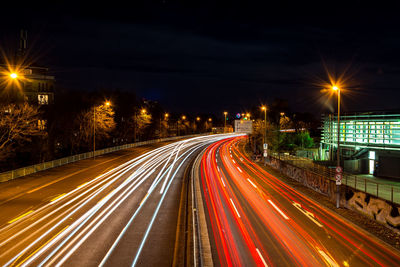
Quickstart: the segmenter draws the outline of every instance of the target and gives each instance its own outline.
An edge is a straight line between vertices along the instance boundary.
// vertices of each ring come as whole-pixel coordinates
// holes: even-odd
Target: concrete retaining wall
[[[341,201],[340,205],[349,209],[357,211],[379,222],[395,229],[400,230],[400,205],[379,198],[345,185],[341,185]],[[336,182],[321,175],[308,170],[303,169],[271,157],[269,157],[267,164],[278,170],[283,174],[322,194],[326,195],[334,203],[336,203]]]

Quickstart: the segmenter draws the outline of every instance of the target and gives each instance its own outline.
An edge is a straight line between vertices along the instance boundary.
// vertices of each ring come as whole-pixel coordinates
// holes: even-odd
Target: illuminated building
[[[395,177],[400,178],[400,112],[395,113],[391,112],[367,112],[361,113],[345,114],[340,116],[340,153],[343,158],[345,171],[357,173],[367,173],[384,177]],[[335,152],[337,148],[337,115],[323,115],[323,124],[321,144],[327,158],[334,160]]]

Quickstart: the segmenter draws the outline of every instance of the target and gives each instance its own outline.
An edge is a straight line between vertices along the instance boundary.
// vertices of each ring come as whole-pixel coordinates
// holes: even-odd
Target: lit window
[[[41,105],[47,105],[49,104],[48,99],[48,95],[38,95],[38,104]]]

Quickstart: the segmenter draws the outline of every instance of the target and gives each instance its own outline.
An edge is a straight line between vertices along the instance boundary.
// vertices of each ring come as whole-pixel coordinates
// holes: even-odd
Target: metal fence
[[[346,185],[359,191],[361,191],[377,197],[383,199],[390,201],[394,203],[400,204],[400,181],[398,185],[394,185],[372,181],[370,179],[362,177],[361,176],[348,173],[343,173],[342,184]],[[291,155],[279,155],[275,154],[274,157],[285,162],[297,167],[319,174],[331,180],[335,180],[335,169],[324,166],[319,164],[315,164],[312,160],[303,158],[299,158]]]
[[[56,167],[74,162],[85,159],[92,158],[93,156],[93,151],[88,152],[75,155],[58,159],[29,166],[9,171],[0,173],[0,182],[4,182],[21,177],[41,171]],[[198,135],[193,135],[179,136],[157,139],[139,142],[128,144],[112,147],[107,148],[95,151],[95,156],[99,156],[105,154],[117,151],[131,148],[146,145],[160,142],[169,141],[175,140],[183,138],[188,138],[197,136],[201,136],[203,134],[196,134]]]

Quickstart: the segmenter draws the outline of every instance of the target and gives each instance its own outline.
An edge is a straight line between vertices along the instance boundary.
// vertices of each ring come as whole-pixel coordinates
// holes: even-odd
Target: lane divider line
[[[59,199],[61,199],[64,195],[65,197],[66,193],[62,193],[64,194],[61,194],[51,200],[50,201],[50,202],[54,202]]]
[[[78,186],[76,187],[79,188],[80,188],[88,184],[90,182],[86,182],[82,184]],[[97,178],[96,176],[95,180]]]
[[[238,167],[236,168],[242,173],[243,173],[241,169]]]
[[[69,227],[69,225],[68,225],[60,231],[55,235],[47,241],[41,246],[33,252],[30,255],[17,265],[15,266],[18,267],[22,265],[22,264],[30,258],[37,252],[45,246],[55,238],[61,233]]]
[[[230,200],[236,212],[238,217],[240,218],[240,215],[232,199],[230,197]]]
[[[300,203],[294,202],[293,201],[293,205],[305,215],[316,224],[320,227],[322,228],[324,226],[316,220],[313,213],[312,213],[308,211],[303,209]]]
[[[248,182],[255,188],[257,189],[257,186],[248,178],[247,177]]]
[[[256,248],[256,250],[263,263],[265,267],[268,267],[268,265],[260,252],[258,248]]]
[[[222,176],[220,178],[224,187],[226,187],[224,182]]]
[[[268,201],[282,216],[283,217],[287,220],[289,220],[289,217],[278,208],[269,198]]]
[[[324,258],[329,265],[329,266],[334,267],[339,267],[339,265],[330,257],[323,251],[320,249],[318,249],[318,251]]]
[[[33,212],[33,210],[31,210],[27,212],[12,220],[7,223],[10,224],[20,219],[29,214]]]

